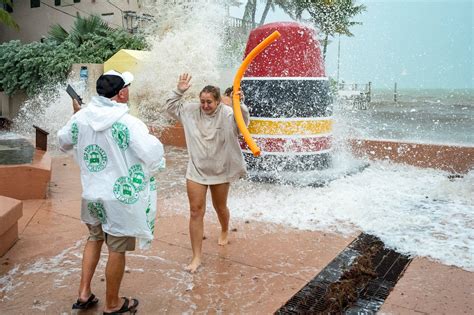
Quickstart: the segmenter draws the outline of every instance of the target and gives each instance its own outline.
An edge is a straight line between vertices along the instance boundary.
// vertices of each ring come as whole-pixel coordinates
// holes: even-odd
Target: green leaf
[[[11,16],[10,13],[3,9],[0,9],[0,23],[2,23],[9,27],[11,27],[17,30],[19,30],[19,26],[14,20]]]

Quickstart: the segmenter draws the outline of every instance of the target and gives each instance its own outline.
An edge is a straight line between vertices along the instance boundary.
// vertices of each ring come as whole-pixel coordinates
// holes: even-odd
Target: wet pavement
[[[189,274],[182,269],[191,260],[191,250],[188,232],[187,204],[175,196],[185,194],[183,165],[187,157],[174,154],[175,158],[167,161],[167,170],[159,175],[158,208],[154,242],[151,251],[138,250],[127,255],[127,265],[121,295],[137,297],[140,301],[139,314],[217,313],[258,314],[272,314],[325,267],[329,262],[351,242],[356,235],[346,236],[323,232],[298,230],[279,225],[253,221],[231,220],[230,244],[224,247],[216,245],[220,227],[211,208],[206,215],[203,265],[196,274]],[[78,167],[68,156],[55,156],[53,160],[53,171],[49,199],[24,201],[23,216],[19,222],[20,239],[12,249],[0,259],[0,308],[2,314],[69,314],[76,295],[79,278],[82,251],[88,231],[80,221],[80,200],[81,190]],[[379,312],[389,314],[472,314],[474,306],[474,273],[436,263],[418,257],[409,267]],[[104,273],[107,252],[105,248],[93,282],[93,291],[102,300],[94,310],[77,314],[101,314],[105,290]]]
[[[456,267],[444,265],[422,258],[416,258],[411,263],[405,272],[404,276],[400,279],[394,289],[380,309],[378,313],[386,314],[474,314],[474,273],[466,271]]]

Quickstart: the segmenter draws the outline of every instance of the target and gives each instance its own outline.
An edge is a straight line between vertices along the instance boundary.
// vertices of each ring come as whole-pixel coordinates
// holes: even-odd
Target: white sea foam
[[[64,249],[62,252],[55,256],[47,258],[40,258],[28,264],[21,264],[17,265],[6,274],[0,277],[0,293],[4,293],[0,301],[14,299],[13,295],[18,294],[18,289],[25,284],[24,277],[29,275],[40,274],[54,274],[55,276],[53,287],[58,288],[65,287],[64,281],[68,276],[79,273],[81,269],[80,260],[75,260],[70,256],[76,256],[82,244],[79,240],[74,246]],[[44,310],[51,304],[47,301],[34,304],[32,308]]]
[[[448,265],[454,265],[474,272],[474,169],[460,178],[448,178],[449,173],[440,170],[426,169],[383,161],[373,162],[365,168],[369,162],[357,160],[346,153],[334,155],[334,168],[322,171],[312,171],[293,174],[290,181],[295,182],[293,177],[300,176],[301,180],[298,185],[285,185],[253,182],[248,180],[241,180],[232,185],[229,197],[229,206],[232,218],[275,223],[303,230],[333,231],[347,235],[359,231],[373,234],[381,238],[386,245],[401,252],[415,256],[424,256]],[[175,149],[166,153],[180,166],[171,173],[174,182],[178,176],[183,178],[186,166],[186,151]],[[172,200],[174,204],[188,205],[185,190],[172,194]],[[170,175],[166,174],[165,178],[157,180],[160,185],[160,195],[166,195],[168,187],[174,192],[171,184],[167,180]],[[311,181],[325,181],[329,176],[330,180],[327,185],[319,188],[303,186]],[[168,211],[179,211],[187,214],[187,206],[173,207]],[[208,216],[214,216],[214,210],[208,209]],[[213,208],[209,199],[208,207]]]
[[[410,255],[430,257],[445,264],[458,266],[474,272],[474,172],[472,171],[463,178],[450,180],[445,172],[400,165],[395,165],[385,162],[376,162],[362,172],[332,181],[328,186],[320,188],[286,186],[239,181],[235,186],[230,199],[230,206],[233,217],[269,222],[279,223],[301,229],[318,230],[329,230],[341,233],[348,233],[358,230],[373,234],[381,238],[387,246]]]
[[[9,299],[8,294],[8,293],[13,291],[24,283],[20,281],[15,281],[16,275],[18,274],[20,267],[21,266],[17,265],[15,267],[10,270],[4,275],[0,278],[0,292],[3,296],[0,300],[1,302],[5,299]]]

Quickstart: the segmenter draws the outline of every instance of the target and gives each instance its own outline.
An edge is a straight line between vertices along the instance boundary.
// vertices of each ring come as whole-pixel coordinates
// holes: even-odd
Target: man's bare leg
[[[96,241],[88,240],[85,246],[83,254],[82,263],[82,268],[80,285],[78,293],[79,299],[81,301],[86,302],[92,294],[91,287],[91,282],[96,268],[100,258],[102,243],[103,245],[103,241],[101,240]]]
[[[230,184],[225,182],[224,184],[212,185],[210,187],[212,200],[214,208],[218,216],[219,221],[221,226],[221,232],[220,236],[218,240],[218,244],[222,246],[228,244],[228,230],[230,217],[230,213],[227,204],[227,200]]]
[[[125,252],[114,252],[109,249],[109,255],[106,267],[106,304],[104,308],[104,312],[111,312],[120,309],[123,304],[123,300],[119,296],[119,291],[125,268]]]
[[[187,180],[187,191],[190,207],[190,218],[189,227],[193,256],[191,263],[185,268],[188,272],[194,273],[201,264],[202,254],[202,245],[204,224],[203,221],[205,210],[207,186],[199,184],[189,180]]]

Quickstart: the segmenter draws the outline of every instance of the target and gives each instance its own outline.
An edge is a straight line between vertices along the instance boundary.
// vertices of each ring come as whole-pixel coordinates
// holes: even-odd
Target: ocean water
[[[336,110],[336,116],[343,124],[343,128],[349,128],[354,137],[368,139],[385,139],[429,143],[469,146],[474,146],[474,90],[422,90],[409,89],[399,91],[397,103],[393,99],[393,91],[382,90],[373,92],[372,99],[367,110],[360,110],[352,109],[349,101],[339,105],[340,110]]]

